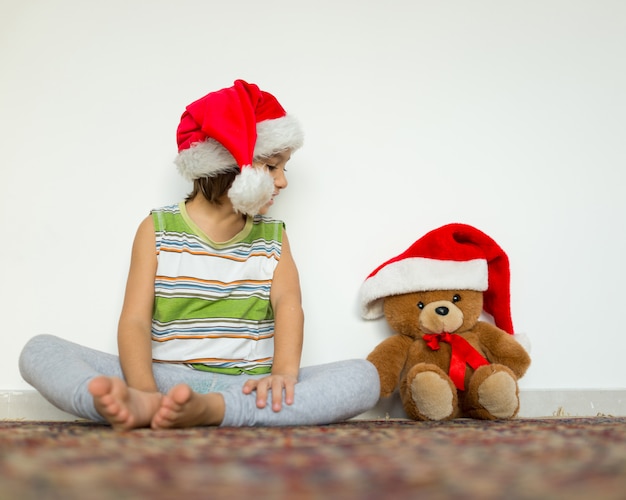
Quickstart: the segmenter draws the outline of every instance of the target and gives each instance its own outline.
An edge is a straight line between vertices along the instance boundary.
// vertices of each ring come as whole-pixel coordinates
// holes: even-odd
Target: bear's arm
[[[478,322],[475,329],[478,331],[481,345],[486,355],[487,360],[491,363],[496,363],[504,365],[511,369],[518,378],[522,378],[530,364],[530,357],[526,350],[509,334],[491,324],[483,322]]]
[[[377,369],[379,374],[381,390],[380,391],[381,397],[386,397],[392,394],[398,383],[401,372],[405,364],[408,353],[413,340],[407,336],[395,334],[382,342],[371,352],[367,358]]]

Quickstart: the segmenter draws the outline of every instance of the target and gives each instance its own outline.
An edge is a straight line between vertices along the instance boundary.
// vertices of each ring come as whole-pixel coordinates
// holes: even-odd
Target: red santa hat
[[[482,291],[484,299],[483,310],[493,316],[496,326],[510,334],[514,335],[510,309],[510,274],[508,257],[496,242],[484,233],[469,225],[455,223],[443,226],[428,233],[411,245],[406,251],[382,264],[369,275],[361,287],[359,297],[362,315],[366,319],[374,319],[383,316],[383,299],[388,296],[421,291],[438,290],[461,290],[465,289]]]
[[[253,215],[271,199],[274,191],[273,179],[267,171],[251,167],[254,158],[267,157],[287,149],[293,151],[301,147],[303,142],[303,133],[298,121],[287,113],[273,95],[260,89],[257,85],[238,80],[231,87],[210,93],[187,106],[181,118],[177,131],[178,155],[175,161],[180,173],[189,180],[217,175],[238,168],[240,173],[235,179],[228,195],[237,211]]]

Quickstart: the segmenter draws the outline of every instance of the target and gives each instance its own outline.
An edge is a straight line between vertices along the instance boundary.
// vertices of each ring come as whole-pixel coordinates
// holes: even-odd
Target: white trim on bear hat
[[[391,263],[381,268],[363,283],[360,290],[360,301],[362,308],[362,316],[366,319],[375,319],[383,315],[383,299],[388,296],[421,291],[455,289],[462,289],[484,291],[488,288],[488,273],[486,260],[476,259],[462,262],[456,261],[446,261],[420,257],[412,257]]]
[[[496,326],[513,335],[513,329],[510,310],[510,274],[508,257],[492,238],[479,230],[469,225],[455,223],[443,226],[428,233],[411,245],[406,251],[382,264],[370,274],[360,288],[359,295],[362,316],[366,319],[374,319],[383,316],[383,301],[385,297],[407,293],[432,290],[457,290],[469,289],[483,292],[483,310],[493,317]]]

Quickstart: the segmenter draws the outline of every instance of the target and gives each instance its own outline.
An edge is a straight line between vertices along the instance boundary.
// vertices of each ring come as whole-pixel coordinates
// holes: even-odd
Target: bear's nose
[[[435,311],[438,315],[445,316],[449,313],[449,308],[444,306],[440,306],[436,308]]]

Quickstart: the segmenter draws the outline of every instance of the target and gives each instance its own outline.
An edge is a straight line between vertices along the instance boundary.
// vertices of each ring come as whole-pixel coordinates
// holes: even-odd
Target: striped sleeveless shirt
[[[155,281],[155,299],[152,326],[152,353],[154,361],[186,364],[196,369],[234,374],[243,373],[270,373],[273,357],[274,316],[269,299],[273,274],[281,255],[284,223],[261,215],[247,218],[244,229],[229,241],[222,243],[212,242],[188,216],[184,202],[151,211],[155,228],[158,264]]]

